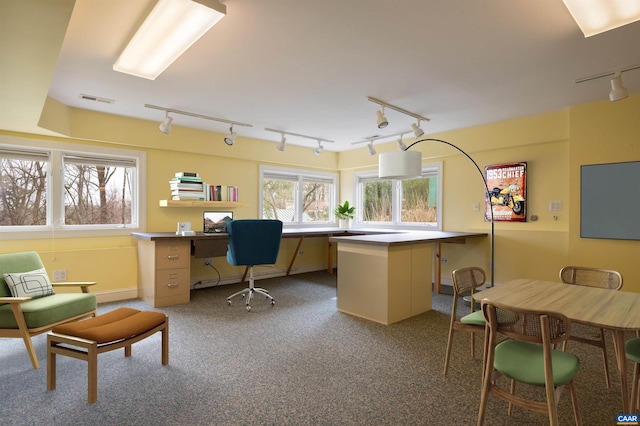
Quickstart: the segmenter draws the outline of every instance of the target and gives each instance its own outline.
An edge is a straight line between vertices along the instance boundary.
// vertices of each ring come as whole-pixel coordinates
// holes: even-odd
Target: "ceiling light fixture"
[[[231,127],[236,126],[252,127],[252,125],[250,124],[219,118],[184,111],[148,104],[143,105],[147,108],[153,109],[160,110],[165,112],[165,119],[161,125],[159,126],[159,130],[164,133],[168,133],[171,129],[170,125],[174,119],[168,115],[170,113],[182,115],[225,123],[230,124]],[[168,126],[168,129],[165,128]]]
[[[350,143],[351,145],[355,145],[367,143],[368,145],[368,151],[371,156],[375,155],[377,153],[373,147],[373,143],[380,140],[393,138],[399,136],[398,144],[401,149],[406,149],[406,145],[402,141],[403,135],[404,135],[412,132],[410,131],[401,132],[387,135],[376,135],[364,138],[364,140],[359,141]]]
[[[407,147],[404,143],[402,137],[403,139],[403,134],[401,134],[399,139],[398,140],[398,146],[399,150],[404,151],[408,148]]]
[[[378,128],[383,128],[387,126],[388,122],[384,115],[384,107],[390,108],[403,114],[413,117],[418,120],[418,124],[421,121],[431,121],[427,118],[422,116],[408,111],[404,109],[387,103],[383,101],[376,98],[370,97],[366,97],[366,100],[378,104],[382,106],[382,111],[377,111],[378,123]],[[382,124],[380,118],[384,119]]]
[[[623,86],[621,77],[623,72],[632,71],[630,70],[640,69],[640,64],[636,64],[621,69],[617,71],[609,71],[594,75],[577,79],[574,83],[580,83],[605,77],[614,76],[610,80],[611,86],[611,90],[609,93],[609,98],[612,102],[627,98],[629,93],[627,89]]]
[[[232,146],[234,143],[237,133],[233,132],[233,124],[230,126],[229,133],[224,139],[225,144],[229,145],[227,146]]]
[[[286,138],[283,132],[281,139],[281,140],[277,146],[277,148],[279,151],[283,151],[285,150]]]
[[[129,42],[113,66],[113,70],[139,77],[154,80],[170,65],[222,18],[226,15],[226,6],[215,0],[159,0],[155,6]]]
[[[413,123],[411,126],[413,130],[414,134],[416,138],[420,137],[424,135],[424,131],[420,128],[420,121],[419,119],[417,123]]]
[[[640,20],[640,3],[636,1],[622,0],[562,0],[570,13],[584,34],[585,38],[611,30],[636,21]]]
[[[388,126],[388,121],[384,115],[384,105],[381,110],[376,111],[377,121],[377,127],[380,129],[384,128]]]
[[[320,142],[335,143],[335,141],[306,135],[291,132],[270,128],[265,128],[266,131],[277,133],[281,134],[281,139],[276,148],[281,151],[284,151],[285,147],[286,140],[285,135],[293,136],[308,139],[314,140],[318,142],[318,147],[314,148],[314,155],[320,155],[324,148]]]
[[[372,156],[376,154],[376,151],[373,146],[373,140],[371,140],[368,145],[368,152],[370,156]]]
[[[163,133],[165,134],[169,134],[171,130],[171,124],[173,120],[173,118],[169,116],[169,112],[165,111],[165,118],[161,124],[159,126],[159,130]]]
[[[318,145],[313,151],[314,155],[318,156],[323,152],[324,148],[320,140],[317,141]]]
[[[623,86],[620,73],[616,73],[614,78],[610,79],[611,86],[611,90],[609,96],[610,101],[617,101],[628,97],[628,90]]]

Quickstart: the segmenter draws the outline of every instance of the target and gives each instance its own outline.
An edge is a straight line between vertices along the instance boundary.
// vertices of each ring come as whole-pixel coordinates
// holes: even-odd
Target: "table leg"
[[[614,342],[615,352],[618,368],[620,373],[621,391],[623,413],[630,413],[630,406],[628,384],[626,366],[625,341],[625,332],[622,330],[612,330]]]
[[[304,238],[304,235],[300,237],[300,238],[297,245],[288,267],[286,275],[289,275],[295,261],[301,245]]]
[[[441,293],[441,245],[440,241],[435,243],[434,264],[434,291],[437,295]]]
[[[327,265],[327,271],[329,274],[333,273],[332,257],[332,242],[330,241],[328,241],[328,255],[327,260],[328,258]]]

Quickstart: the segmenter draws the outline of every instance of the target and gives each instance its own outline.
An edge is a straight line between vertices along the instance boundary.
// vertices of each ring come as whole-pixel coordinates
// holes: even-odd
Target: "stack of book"
[[[207,195],[204,190],[205,185],[197,173],[191,172],[176,172],[174,178],[169,181],[170,185],[172,200],[207,200]]]

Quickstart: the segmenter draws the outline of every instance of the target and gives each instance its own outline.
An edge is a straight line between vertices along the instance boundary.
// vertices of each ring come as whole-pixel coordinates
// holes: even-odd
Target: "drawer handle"
[[[165,257],[167,258],[165,259],[171,260],[175,260],[179,259],[179,255],[169,255]]]
[[[179,287],[179,284],[175,283],[173,284],[169,283],[170,284],[166,284],[168,285],[166,286],[170,288]]]

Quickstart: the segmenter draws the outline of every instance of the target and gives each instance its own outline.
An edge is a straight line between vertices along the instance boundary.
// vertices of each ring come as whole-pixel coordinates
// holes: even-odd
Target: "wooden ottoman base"
[[[53,391],[56,387],[56,354],[63,355],[86,361],[88,365],[88,403],[94,403],[97,399],[97,358],[98,354],[118,349],[124,348],[125,357],[131,356],[131,345],[148,337],[158,332],[162,332],[162,365],[167,365],[169,361],[168,330],[168,318],[164,313],[141,311],[129,308],[121,308],[88,320],[64,324],[55,328],[47,335],[47,389]]]

